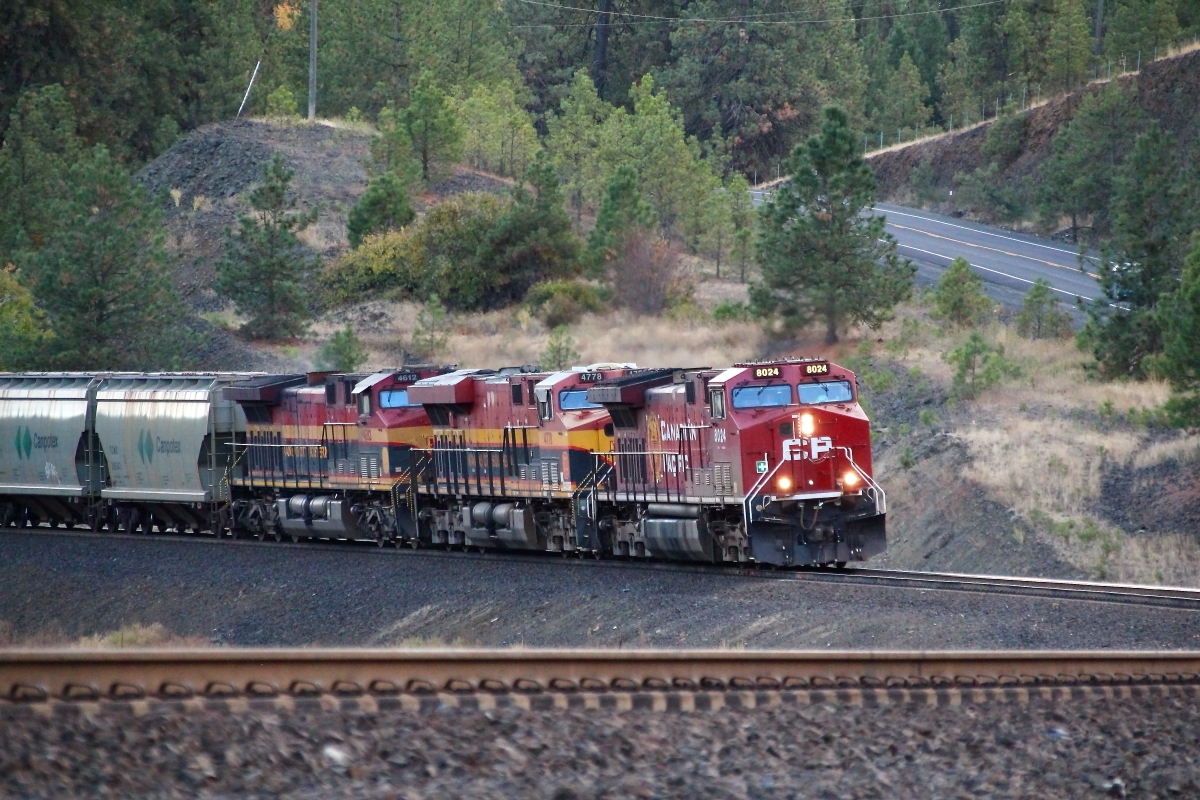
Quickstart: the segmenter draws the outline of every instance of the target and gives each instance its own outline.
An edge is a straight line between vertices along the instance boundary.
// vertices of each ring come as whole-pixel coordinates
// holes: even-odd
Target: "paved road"
[[[1076,296],[1087,301],[1101,296],[1101,290],[1095,278],[1096,267],[1093,261],[1086,264],[1087,272],[1081,271],[1077,252],[1074,248],[1041,238],[1015,233],[960,219],[889,204],[878,204],[875,208],[886,216],[888,232],[899,242],[901,254],[918,265],[917,283],[922,286],[935,284],[943,271],[955,257],[964,257],[986,282],[989,295],[1011,307],[1020,307],[1022,297],[1036,279],[1044,278],[1051,283],[1064,305],[1073,309]],[[763,203],[763,192],[755,190],[751,192],[755,206]]]

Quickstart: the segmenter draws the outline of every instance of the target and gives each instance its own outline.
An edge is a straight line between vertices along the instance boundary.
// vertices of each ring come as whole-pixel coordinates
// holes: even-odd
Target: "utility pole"
[[[310,122],[315,120],[316,106],[316,94],[317,80],[316,76],[317,64],[317,16],[318,0],[311,0],[310,9],[310,36],[309,59],[309,79],[308,118]]]
[[[592,64],[592,79],[598,94],[602,89],[607,71],[607,52],[612,0],[599,0],[597,15],[596,40]]]

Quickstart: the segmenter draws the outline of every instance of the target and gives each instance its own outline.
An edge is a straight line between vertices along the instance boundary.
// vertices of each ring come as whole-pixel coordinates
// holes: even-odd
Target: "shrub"
[[[970,267],[969,263],[960,257],[955,259],[940,278],[933,297],[934,315],[955,326],[970,327],[980,323],[990,312],[993,304],[982,291],[982,279]]]
[[[449,333],[449,319],[446,309],[441,303],[438,296],[434,293],[418,313],[417,324],[413,331],[407,349],[419,360],[435,360],[446,349]]]
[[[401,228],[411,223],[416,215],[410,203],[407,187],[395,173],[386,172],[371,179],[364,194],[348,214],[347,227],[348,237],[351,247],[357,248],[367,235]]]
[[[297,103],[293,94],[285,85],[280,85],[277,89],[268,94],[266,116],[276,118],[298,118],[299,114]]]
[[[426,266],[421,283],[420,296],[427,297],[435,292],[442,298],[447,308],[458,310],[473,310],[493,307],[498,299],[494,294],[505,276],[486,268],[480,257],[489,252],[495,235],[508,208],[508,201],[494,195],[483,193],[465,193],[440,204],[429,211],[423,223]]]
[[[679,264],[678,253],[671,248],[668,241],[646,231],[641,231],[621,238],[616,254],[607,263],[609,278],[617,303],[640,313],[657,314],[666,308],[672,299],[690,294]]]
[[[1049,282],[1043,278],[1038,278],[1025,296],[1022,308],[1017,317],[1017,331],[1022,336],[1035,339],[1062,338],[1068,336],[1071,331],[1070,314],[1059,308],[1058,301]]]
[[[952,385],[952,393],[957,398],[975,398],[979,393],[1009,377],[1015,377],[1019,371],[1017,365],[1005,357],[1003,347],[989,342],[978,332],[973,332],[968,340],[961,346],[943,356],[946,361],[957,368]]]
[[[733,302],[725,301],[720,303],[713,309],[712,314],[713,320],[720,324],[749,321],[752,317],[751,308],[747,305],[740,302]]]
[[[333,307],[360,300],[368,294],[380,294],[399,298],[415,296],[421,288],[426,262],[423,228],[417,226],[366,237],[357,249],[345,252],[319,278],[320,301],[324,307]]]
[[[349,323],[343,330],[335,332],[330,341],[322,347],[317,356],[315,365],[317,369],[322,371],[329,370],[347,373],[354,372],[366,362],[369,355]]]
[[[577,281],[551,280],[534,285],[526,296],[525,303],[531,314],[541,320],[551,329],[575,322],[585,313],[597,313],[603,310],[606,302],[601,292],[591,285]]]
[[[542,369],[556,371],[568,369],[572,364],[580,358],[580,354],[574,349],[575,341],[569,334],[565,326],[557,326],[551,333],[547,344],[547,348],[540,356]]]

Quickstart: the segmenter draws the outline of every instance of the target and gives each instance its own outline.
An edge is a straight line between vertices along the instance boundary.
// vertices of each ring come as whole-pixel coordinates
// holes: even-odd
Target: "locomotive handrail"
[[[782,459],[777,462],[774,468],[764,473],[762,477],[753,485],[750,491],[746,493],[743,500],[744,512],[744,519],[748,529],[752,515],[751,504],[758,495],[759,490],[765,486],[784,463]]]
[[[876,511],[881,514],[886,514],[886,493],[880,485],[869,475],[857,465],[853,458],[852,448],[848,446],[838,446],[834,449],[844,451],[847,460],[855,471],[867,484],[875,493]]]

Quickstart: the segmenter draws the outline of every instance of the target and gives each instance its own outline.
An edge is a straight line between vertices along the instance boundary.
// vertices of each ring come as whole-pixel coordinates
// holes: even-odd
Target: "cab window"
[[[371,414],[371,399],[369,391],[365,391],[358,397],[358,411],[361,416],[367,416]]]
[[[410,407],[420,405],[420,404],[409,402],[407,389],[393,389],[389,390],[381,391],[379,395],[379,404],[381,409],[389,409]]]
[[[587,401],[587,389],[569,389],[560,391],[559,396],[559,406],[562,411],[589,409],[599,409],[604,407],[602,405],[591,403]]]
[[[725,397],[723,389],[717,388],[710,391],[709,395],[710,399],[711,414],[712,418],[717,420],[725,418]]]
[[[830,381],[810,384],[802,384],[798,386],[800,405],[810,405],[826,403],[839,403],[850,402],[854,399],[849,381]]]
[[[746,386],[735,388],[731,391],[732,404],[735,409],[743,409],[786,406],[792,403],[792,393],[791,386],[787,384],[756,386]]]

